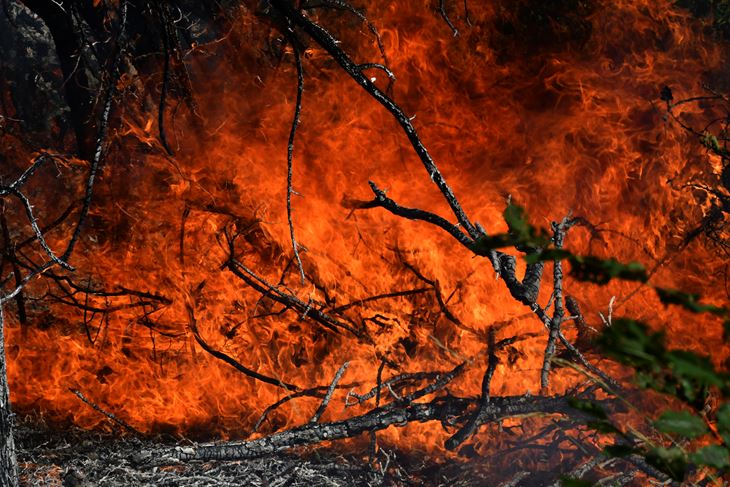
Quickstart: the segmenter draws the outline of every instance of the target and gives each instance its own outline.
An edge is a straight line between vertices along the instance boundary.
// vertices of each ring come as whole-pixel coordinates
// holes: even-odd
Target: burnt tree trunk
[[[50,0],[26,0],[22,3],[42,20],[49,30],[55,45],[55,50],[63,72],[65,97],[70,109],[69,117],[75,132],[78,156],[89,161],[93,158],[97,128],[94,122],[95,93],[92,87],[98,85],[99,81],[91,78],[90,73],[99,69],[89,64],[89,56],[85,55],[82,34],[82,27],[71,14],[73,6]],[[79,5],[80,14],[87,12]],[[90,27],[96,27],[98,22],[90,23]]]
[[[11,410],[7,374],[4,329],[4,316],[2,306],[0,303],[0,487],[15,487],[19,485],[16,453],[13,432],[13,416]]]

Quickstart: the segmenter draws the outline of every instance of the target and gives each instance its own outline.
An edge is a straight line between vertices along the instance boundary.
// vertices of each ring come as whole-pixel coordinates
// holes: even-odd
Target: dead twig
[[[305,276],[297,242],[295,236],[292,213],[292,206],[291,199],[293,191],[292,187],[293,173],[293,156],[296,131],[300,120],[304,82],[303,69],[300,50],[296,42],[290,37],[290,42],[293,49],[297,75],[297,88],[294,114],[289,136],[287,148],[287,191],[286,196],[287,216],[291,240],[294,256],[296,260],[302,285],[305,283]]]
[[[215,349],[206,342],[202,337],[197,327],[197,321],[192,306],[188,305],[189,327],[199,345],[207,352],[214,357],[230,365],[240,372],[252,378],[284,389],[290,391],[302,391],[303,389],[295,385],[287,383],[275,378],[267,376],[244,366],[228,355],[220,351]]]
[[[453,33],[453,36],[456,37],[459,35],[459,32],[449,17],[446,11],[445,4],[445,0],[439,0],[439,12],[441,16]]]
[[[327,423],[310,423],[261,438],[249,441],[175,448],[167,455],[159,455],[160,458],[174,458],[185,461],[192,460],[238,460],[255,458],[283,451],[293,447],[355,437],[367,431],[377,431],[393,426],[403,426],[411,422],[446,421],[455,417],[462,417],[465,412],[476,405],[477,399],[469,399],[451,396],[434,399],[426,403],[409,403],[391,407],[377,408],[365,414],[339,421]],[[482,423],[498,421],[504,418],[537,413],[581,416],[579,412],[571,408],[564,397],[505,396],[493,398],[482,412],[480,419]]]
[[[541,389],[545,394],[549,385],[549,374],[551,365],[551,361],[555,353],[556,347],[556,343],[561,332],[561,326],[565,316],[564,300],[563,293],[563,277],[562,260],[556,258],[553,262],[553,287],[554,309],[553,314],[548,327],[549,331],[548,340],[545,350],[541,372]],[[559,223],[553,222],[553,243],[556,249],[562,249],[567,231],[575,224],[575,220],[568,216]]]
[[[345,362],[338,370],[335,375],[319,407],[312,418],[311,417],[310,423],[318,423],[322,415],[325,411],[330,401],[338,383],[341,379],[349,365],[349,362]]]
[[[479,426],[485,410],[488,406],[490,399],[490,386],[493,375],[499,362],[497,355],[496,356],[497,347],[495,343],[495,330],[493,326],[489,331],[488,336],[487,358],[488,364],[483,377],[482,384],[482,392],[478,407],[470,417],[462,428],[457,431],[458,432],[446,441],[445,446],[448,450],[454,450],[474,434]]]
[[[69,391],[75,395],[83,402],[118,425],[122,427],[137,436],[144,436],[144,435],[126,422],[122,420],[112,413],[105,410],[93,402],[86,398],[84,394],[77,389],[69,388]]]

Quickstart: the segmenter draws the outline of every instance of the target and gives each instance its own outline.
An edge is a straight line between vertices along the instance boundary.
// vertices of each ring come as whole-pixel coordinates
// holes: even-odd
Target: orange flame
[[[286,390],[249,379],[201,350],[190,329],[191,312],[204,340],[256,372],[305,388],[328,383],[343,362],[352,361],[343,382],[359,383],[358,391],[371,389],[381,357],[398,365],[385,374],[449,369],[462,360],[472,361],[468,373],[452,385],[461,394],[478,394],[485,361],[485,330],[498,323],[500,338],[527,335],[503,355],[492,384],[493,394],[521,394],[539,389],[539,371],[546,338],[540,323],[510,297],[486,262],[471,255],[434,227],[399,219],[378,209],[352,212],[342,200],[371,198],[366,181],[374,180],[401,204],[448,215],[448,209],[393,120],[313,46],[306,51],[303,112],[294,151],[293,217],[308,281],[301,286],[292,265],[286,210],[286,146],[295,100],[295,72],[288,52],[280,66],[265,64],[260,50],[267,36],[248,13],[224,41],[195,51],[189,61],[205,124],[203,130],[179,116],[169,133],[181,148],[173,159],[163,156],[151,119],[127,112],[116,135],[126,148],[105,166],[83,238],[72,262],[79,269],[71,277],[81,290],[48,278],[32,282],[25,294],[34,304],[27,327],[11,317],[9,329],[9,371],[15,407],[92,428],[106,421],[68,391],[76,388],[141,431],[230,436],[248,433],[265,408],[288,394]],[[413,118],[423,140],[466,209],[492,234],[506,229],[501,214],[507,194],[527,208],[533,221],[543,226],[571,211],[601,228],[599,236],[576,228],[566,242],[574,251],[661,265],[651,280],[661,285],[702,291],[711,303],[725,300],[721,276],[706,271],[726,264],[698,239],[680,252],[683,236],[701,220],[703,208],[681,184],[713,163],[679,128],[663,119],[657,93],[665,83],[689,96],[701,91],[701,83],[727,65],[715,40],[708,39],[700,24],[667,1],[600,1],[578,19],[582,35],[542,45],[536,52],[520,52],[505,26],[512,22],[507,1],[471,7],[470,27],[461,19],[460,36],[453,38],[443,20],[420,2],[372,3],[367,16],[377,24],[396,80],[392,95]],[[617,312],[667,326],[682,345],[712,351],[718,358],[729,355],[718,326],[662,307],[652,293],[642,289],[623,302],[634,286],[618,283],[603,287],[568,282],[567,292],[580,301],[589,323],[597,325],[612,296],[619,296]],[[343,313],[373,336],[373,343],[330,331],[258,294],[224,267],[229,258],[225,232],[238,234],[235,257],[267,280],[312,305],[349,306]],[[349,50],[362,60],[378,56],[368,31],[323,15]],[[288,402],[271,415],[266,429],[301,423],[312,415],[319,401],[306,398]],[[442,442],[441,432],[415,428],[389,435],[417,435],[424,445]],[[554,373],[550,392],[558,392],[576,382],[576,373]],[[342,409],[343,390],[324,416],[328,420],[353,414]],[[84,183],[70,170],[56,185],[71,187]],[[230,72],[214,55],[243,57]],[[61,248],[62,230],[50,232],[48,242]],[[83,290],[136,291],[103,296]],[[376,83],[385,87],[387,77],[375,69]],[[368,297],[413,290],[376,301]],[[544,285],[539,302],[548,301],[550,289]]]

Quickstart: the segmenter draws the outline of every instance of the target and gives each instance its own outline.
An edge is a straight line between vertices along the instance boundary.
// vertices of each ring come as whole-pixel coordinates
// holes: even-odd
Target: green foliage
[[[598,342],[600,348],[608,355],[620,362],[632,366],[636,372],[636,381],[642,387],[654,389],[680,400],[696,411],[703,409],[709,390],[718,391],[723,401],[717,410],[716,427],[722,441],[689,452],[677,446],[667,448],[650,444],[635,446],[618,443],[604,450],[608,456],[619,457],[634,453],[642,455],[646,461],[675,480],[682,481],[691,465],[703,466],[713,469],[730,468],[730,404],[727,397],[730,392],[730,376],[726,373],[717,371],[708,358],[687,350],[666,350],[664,333],[650,331],[645,324],[629,319],[618,319],[603,332]],[[705,419],[693,412],[683,411],[665,411],[653,423],[655,430],[673,436],[679,444],[708,435],[710,430]],[[678,292],[656,289],[663,301],[668,304],[677,304],[696,313],[708,312],[725,316],[725,309],[700,304],[696,296]],[[610,428],[602,426],[598,431],[610,433]],[[595,429],[595,422],[589,422],[588,427]],[[628,438],[624,433],[618,432],[623,439]],[[614,422],[605,419],[601,422]]]
[[[718,32],[727,38],[730,38],[730,0],[676,0],[676,5],[691,11],[693,15],[701,18],[706,17],[711,17],[713,26]]]
[[[723,440],[726,445],[730,445],[730,403],[724,403],[718,408],[717,417],[717,424],[718,430],[723,439]]]
[[[644,266],[635,262],[631,262],[627,264],[621,263],[614,259],[602,259],[592,256],[571,256],[568,259],[571,264],[571,276],[578,280],[593,282],[599,284],[605,284],[615,278],[623,280],[632,281],[646,282],[648,279]]]
[[[678,447],[667,448],[661,447],[656,447],[648,450],[644,456],[648,463],[668,475],[673,479],[679,481],[683,480],[685,476],[687,468],[687,459],[685,453]]]
[[[620,318],[613,321],[612,326],[606,328],[600,337],[598,343],[606,354],[620,362],[634,367],[640,372],[658,372],[661,368],[660,359],[665,353],[664,342],[665,338],[663,332],[650,332],[645,324],[634,320]]]
[[[728,312],[725,308],[709,305],[699,303],[699,295],[686,293],[677,290],[654,287],[661,301],[665,304],[674,304],[679,305],[695,313],[701,313],[708,312],[719,316],[723,316]]]
[[[699,449],[692,453],[689,457],[691,461],[699,465],[703,465],[716,468],[718,469],[730,467],[730,451],[725,447],[717,445],[710,445]]]
[[[636,452],[637,450],[627,445],[619,444],[615,444],[604,447],[604,454],[610,457],[615,458],[620,458],[628,456]]]
[[[701,144],[711,151],[722,156],[723,150],[716,136],[708,132],[705,132],[700,139]]]
[[[585,425],[599,433],[616,436],[617,442],[605,448],[604,453],[610,457],[623,457],[629,455],[642,455],[647,462],[677,481],[683,480],[691,466],[702,466],[716,470],[730,468],[730,374],[715,369],[709,358],[688,350],[670,350],[666,348],[664,332],[652,332],[646,324],[633,319],[619,318],[605,328],[596,342],[603,354],[635,369],[635,381],[640,387],[652,389],[680,400],[687,406],[687,410],[663,412],[652,424],[657,432],[671,435],[676,442],[670,447],[654,444],[623,431],[599,404],[584,399],[568,398],[570,406],[589,417]],[[509,204],[503,215],[510,230],[506,233],[481,238],[474,243],[472,250],[479,255],[487,255],[492,249],[511,246],[527,252],[526,260],[528,264],[544,261],[569,261],[571,269],[569,274],[577,280],[604,284],[614,279],[647,283],[648,276],[643,265],[633,262],[625,264],[613,259],[603,259],[593,256],[578,256],[562,248],[556,248],[545,230],[531,226],[523,207]],[[652,286],[662,303],[681,307],[693,313],[708,313],[722,318],[725,339],[730,342],[730,312],[728,308],[702,303],[699,296],[673,289]],[[700,414],[711,391],[720,394],[721,400],[715,420],[717,432],[721,440],[709,434],[708,420]],[[679,446],[697,438],[715,438],[715,443],[687,452]],[[563,486],[583,486],[592,484],[583,480],[563,478]],[[667,89],[664,97],[671,101],[671,92]],[[708,144],[713,145],[713,138],[707,138]]]
[[[654,427],[661,432],[679,435],[689,438],[695,438],[703,435],[707,433],[708,429],[704,421],[699,417],[687,411],[666,411],[661,415],[659,419],[654,422]]]
[[[491,250],[508,247],[514,247],[520,249],[530,249],[546,247],[550,244],[550,238],[547,232],[543,229],[538,229],[529,223],[527,217],[525,210],[521,206],[509,203],[503,213],[503,217],[508,226],[508,232],[489,236],[484,236],[478,239],[472,244],[471,249],[476,255],[487,256]]]
[[[562,478],[560,483],[561,487],[592,487],[594,484],[588,481],[580,479],[576,479],[564,477]]]
[[[616,278],[624,280],[644,282],[648,280],[646,270],[642,264],[634,262],[626,264],[620,262],[615,259],[603,259],[593,256],[578,256],[562,248],[557,248],[552,245],[552,240],[547,230],[535,227],[529,223],[526,212],[521,206],[510,203],[503,212],[503,217],[509,228],[508,232],[487,236],[483,236],[475,241],[469,248],[476,254],[482,256],[488,256],[492,250],[509,247],[513,247],[517,249],[528,253],[525,257],[527,264],[533,264],[543,261],[554,261],[567,260],[570,264],[570,273],[576,280],[592,282],[603,285]]]
[[[639,386],[675,396],[692,405],[703,403],[710,388],[715,387],[724,390],[728,387],[728,375],[716,372],[709,359],[688,351],[678,350],[668,351],[665,346],[665,335],[661,332],[650,332],[645,324],[631,319],[616,319],[611,327],[607,327],[599,338],[598,343],[604,353],[620,362],[633,367],[637,371],[636,379]]]
[[[591,401],[586,400],[574,397],[570,397],[568,400],[569,405],[574,408],[595,418],[600,419],[607,419],[608,416],[604,409],[599,405]]]

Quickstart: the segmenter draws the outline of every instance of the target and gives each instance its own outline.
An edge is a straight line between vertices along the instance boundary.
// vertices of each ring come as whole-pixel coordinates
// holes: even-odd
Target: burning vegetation
[[[504,485],[646,485],[651,482],[721,485],[730,466],[728,266],[730,195],[728,31],[730,8],[726,1],[501,0],[452,2],[257,1],[5,0],[0,27],[0,223],[1,227],[0,352],[0,485],[64,480],[64,485],[248,482]],[[30,430],[43,423],[50,438],[71,430],[121,433],[129,442],[110,455],[125,464],[125,475],[66,466],[43,471]],[[341,474],[324,475],[312,452],[317,451]],[[13,427],[20,415],[23,420],[18,469]]]

